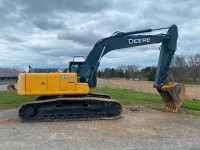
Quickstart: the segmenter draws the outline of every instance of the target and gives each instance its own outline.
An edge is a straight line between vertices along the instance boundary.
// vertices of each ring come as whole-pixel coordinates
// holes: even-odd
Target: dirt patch
[[[7,90],[12,91],[16,91],[17,90],[14,85],[14,83],[9,83],[7,87]]]
[[[150,139],[171,138],[179,140],[181,138],[180,137],[188,139],[195,139],[200,137],[200,131],[196,130],[200,129],[198,125],[200,125],[200,120],[198,117],[196,121],[194,117],[183,115],[176,114],[168,112],[162,112],[154,110],[143,108],[139,111],[135,111],[133,112],[125,110],[124,111],[121,118],[117,120],[99,121],[98,123],[98,121],[92,124],[87,124],[87,126],[86,127],[91,129],[98,133],[105,138],[112,139],[128,139],[134,136],[135,138]],[[199,132],[199,136],[195,133]],[[195,120],[195,124],[193,121]],[[193,128],[194,126],[196,129]]]
[[[20,123],[20,120],[18,119],[3,119],[5,120],[0,120],[0,125],[3,125],[11,123]]]
[[[154,82],[146,81],[135,81],[131,80],[117,79],[98,79],[98,83],[97,87],[101,88],[105,87],[109,87],[115,89],[119,89],[124,88],[140,92],[156,94],[158,94],[157,90],[154,88],[153,87]],[[200,95],[199,93],[200,89],[200,85],[185,85],[186,87],[186,98],[189,99],[196,99],[200,100]]]

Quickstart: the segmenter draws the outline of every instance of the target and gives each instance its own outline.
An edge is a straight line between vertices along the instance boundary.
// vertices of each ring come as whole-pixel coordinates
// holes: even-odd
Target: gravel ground
[[[134,111],[134,112],[124,109],[121,118],[116,120],[83,121],[59,122],[36,122],[28,123],[20,121],[17,116],[17,109],[4,110],[0,110],[0,150],[17,149],[21,150],[26,149],[32,150],[39,149],[50,149],[54,150],[69,149],[87,150],[104,149],[114,150],[125,149],[148,149],[179,150],[181,149],[200,150],[200,118],[181,114],[177,114],[169,112],[162,112],[145,108],[142,108],[138,111]]]

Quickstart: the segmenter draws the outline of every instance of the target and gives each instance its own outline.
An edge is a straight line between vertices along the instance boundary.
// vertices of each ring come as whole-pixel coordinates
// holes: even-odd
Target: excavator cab
[[[70,61],[69,66],[69,70],[70,74],[72,71],[73,73],[79,71],[77,70],[81,67],[84,62],[85,61]]]
[[[85,61],[76,61],[72,60],[74,61],[70,61],[69,66],[69,72],[72,73],[77,73],[77,72],[80,68],[84,62]],[[79,81],[79,82],[84,83],[88,81],[89,80],[89,76],[83,76],[85,77],[81,77]]]
[[[84,61],[76,61],[72,60],[74,61],[70,61],[69,66],[69,72],[72,73],[77,73],[81,66],[83,65]],[[83,76],[85,77],[81,77],[80,80],[81,83],[88,83],[91,77],[91,70],[87,70],[89,71]],[[93,77],[96,78],[96,75]]]

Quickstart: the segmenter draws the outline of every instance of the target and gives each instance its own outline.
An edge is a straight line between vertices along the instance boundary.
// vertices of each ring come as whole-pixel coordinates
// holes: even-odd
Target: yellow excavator
[[[180,83],[168,82],[167,80],[168,72],[172,59],[177,47],[178,31],[176,24],[169,27],[156,29],[150,29],[128,32],[115,32],[112,36],[99,40],[94,46],[92,50],[84,61],[71,61],[69,65],[69,70],[63,73],[55,69],[49,69],[33,68],[29,66],[29,73],[20,73],[18,79],[18,94],[24,96],[35,95],[39,96],[36,100],[22,105],[19,111],[19,117],[23,120],[49,120],[55,119],[78,120],[108,119],[119,118],[122,110],[120,103],[112,99],[107,94],[98,94],[92,93],[96,86],[97,81],[96,78],[96,72],[102,57],[107,53],[114,50],[157,43],[162,43],[160,47],[160,53],[156,75],[154,86],[163,98],[163,107],[168,110],[173,112],[177,112],[183,101],[185,96],[185,86]],[[163,29],[168,29],[166,34],[162,33],[153,35],[145,34],[143,33],[151,32],[157,30],[161,30]]]

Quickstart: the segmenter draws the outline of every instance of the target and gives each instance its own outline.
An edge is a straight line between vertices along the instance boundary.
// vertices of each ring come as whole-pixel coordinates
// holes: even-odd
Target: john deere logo
[[[73,79],[73,76],[62,76],[62,79]]]
[[[145,43],[149,43],[150,42],[150,38],[141,38],[137,39],[128,39],[128,43],[131,44]]]

